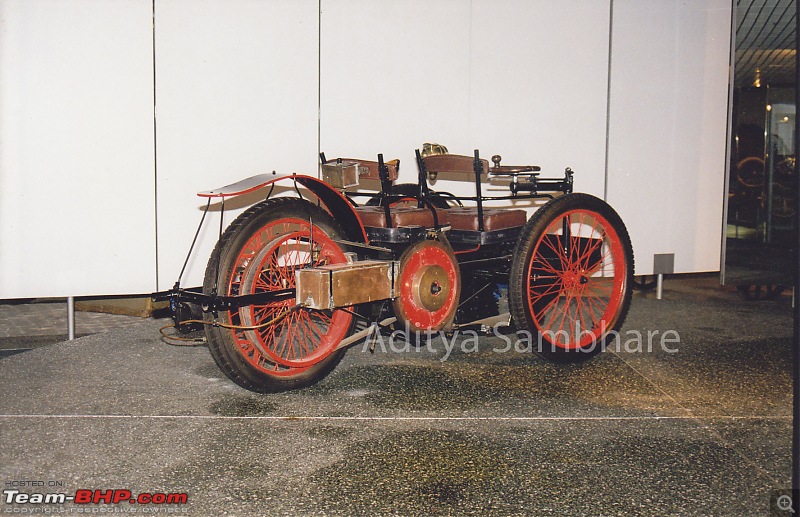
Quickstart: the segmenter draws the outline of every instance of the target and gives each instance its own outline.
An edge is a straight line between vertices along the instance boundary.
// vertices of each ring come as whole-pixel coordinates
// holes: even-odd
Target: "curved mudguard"
[[[321,180],[307,175],[291,174],[279,174],[274,172],[270,174],[262,174],[250,177],[229,185],[220,188],[199,192],[198,196],[206,198],[225,198],[246,194],[281,181],[288,180],[298,183],[314,194],[342,227],[349,239],[358,242],[368,243],[365,228],[350,202],[340,193]]]

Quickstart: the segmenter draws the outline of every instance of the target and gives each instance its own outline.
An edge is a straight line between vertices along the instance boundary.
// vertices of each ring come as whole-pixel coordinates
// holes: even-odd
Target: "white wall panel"
[[[506,164],[536,164],[542,166],[542,176],[560,176],[568,165],[575,171],[575,190],[602,196],[605,182],[605,143],[608,70],[608,37],[610,7],[608,1],[573,0],[554,2],[547,0],[474,0],[472,12],[470,119],[470,144],[481,149],[486,159],[498,152]]]
[[[0,1],[0,298],[57,296],[147,292],[155,286],[153,139],[152,12],[151,1],[30,0]]]
[[[637,275],[653,272],[653,254],[675,253],[675,272],[719,271],[725,161],[731,14],[731,2],[726,0],[640,2],[636,0],[614,0],[611,97],[610,106],[608,200],[619,211],[631,234],[635,253]]]
[[[577,1],[561,2],[508,0],[377,2],[358,0],[323,0],[321,42],[321,147],[329,156],[342,155],[368,157],[382,151],[387,159],[401,157],[401,182],[415,181],[417,170],[413,151],[427,141],[446,145],[452,153],[471,155],[477,147],[486,159],[499,152],[507,164],[532,163],[542,165],[547,174],[560,176],[567,165],[579,172],[578,186],[581,190],[602,193],[604,185],[605,135],[609,3]],[[475,191],[470,182],[438,181],[434,188],[470,195]]]
[[[536,163],[547,176],[559,176],[567,165],[576,170],[576,190],[607,195],[632,233],[639,274],[651,272],[653,253],[676,253],[676,271],[717,270],[719,264],[731,2],[722,0],[640,2],[626,0],[589,1],[455,0],[384,2],[361,0],[156,0],[154,59],[151,0],[4,0],[0,2],[0,298],[135,293],[169,287],[177,277],[204,204],[194,193],[267,171],[316,173],[318,149],[328,154],[402,159],[401,182],[416,181],[414,149],[431,140],[464,155],[479,147],[485,158],[501,153],[505,163]],[[217,235],[219,212],[213,212],[182,284],[198,285]],[[472,184],[440,181],[434,188],[472,194]],[[252,197],[228,204],[227,225]],[[155,135],[153,127],[153,102],[158,103]],[[610,66],[608,26],[613,28]],[[605,133],[610,94],[610,128]]]
[[[169,288],[176,279],[205,205],[196,192],[221,186],[258,173],[271,171],[317,173],[318,27],[318,5],[316,1],[275,0],[271,1],[157,0],[156,5],[156,46],[159,281],[160,289]],[[186,286],[201,285],[206,262],[217,239],[220,212],[214,212],[208,221],[183,281]],[[226,211],[226,226],[240,210]],[[242,206],[234,200],[226,208]]]
[[[471,152],[469,137],[470,51],[470,0],[412,0],[401,2],[377,2],[366,0],[321,0],[321,57],[320,146],[329,158],[344,156],[368,158],[383,152],[386,159],[401,158],[401,182],[415,182],[417,171],[413,151],[425,142],[437,142],[448,146],[452,152]]]

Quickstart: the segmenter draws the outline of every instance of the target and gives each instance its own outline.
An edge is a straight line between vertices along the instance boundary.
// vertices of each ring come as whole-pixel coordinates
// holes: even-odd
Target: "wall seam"
[[[603,199],[608,203],[609,162],[610,134],[611,98],[612,66],[613,25],[613,14],[614,0],[609,0],[608,44],[607,83],[606,116],[605,139],[605,151]]]
[[[155,290],[159,290],[159,243],[158,220],[158,170],[157,147],[157,111],[156,68],[156,0],[152,0],[151,8],[152,20],[152,37],[153,91],[153,170],[154,192],[154,226],[155,248]]]

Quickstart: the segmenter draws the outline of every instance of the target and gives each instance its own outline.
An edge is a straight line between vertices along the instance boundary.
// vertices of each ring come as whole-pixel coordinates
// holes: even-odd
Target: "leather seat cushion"
[[[524,210],[516,209],[483,208],[483,221],[484,231],[494,231],[514,227],[523,226],[527,220],[527,214]],[[469,208],[457,208],[449,209],[448,213],[452,229],[457,230],[464,230],[479,231],[478,211],[476,206]]]
[[[393,227],[408,226],[414,226],[433,227],[434,223],[433,215],[430,209],[426,208],[408,207],[392,207],[390,210],[390,215]],[[362,206],[355,209],[365,227],[386,227],[385,208],[374,206]],[[448,224],[448,210],[437,209],[437,217],[440,225],[444,225]]]

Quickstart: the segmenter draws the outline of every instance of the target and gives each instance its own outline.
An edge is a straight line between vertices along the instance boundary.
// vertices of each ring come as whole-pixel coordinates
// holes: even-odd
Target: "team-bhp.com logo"
[[[132,505],[185,505],[188,501],[188,493],[142,493],[134,494],[131,490],[123,489],[94,490],[86,489],[77,489],[74,494],[60,493],[25,493],[15,489],[4,489],[3,494],[3,499],[6,504],[32,504],[55,505],[70,503],[77,505],[118,505],[126,503]]]

